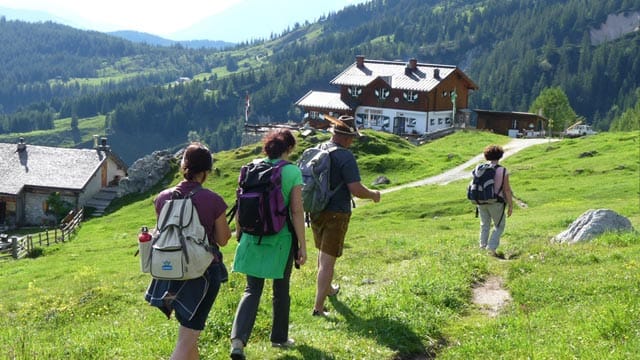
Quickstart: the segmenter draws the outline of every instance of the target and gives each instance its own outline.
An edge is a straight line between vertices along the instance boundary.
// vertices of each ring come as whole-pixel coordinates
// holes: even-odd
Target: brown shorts
[[[327,254],[338,258],[342,255],[345,237],[347,231],[351,213],[347,213],[324,211],[319,213],[311,214],[311,226],[313,233],[316,248]]]

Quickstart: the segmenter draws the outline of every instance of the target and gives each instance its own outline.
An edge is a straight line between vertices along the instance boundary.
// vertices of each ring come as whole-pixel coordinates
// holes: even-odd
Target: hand
[[[509,218],[512,215],[513,207],[512,205],[509,205],[507,210],[507,214]]]
[[[372,200],[375,202],[373,203],[378,203],[381,199],[381,195],[380,191],[377,190],[373,192],[374,196],[373,195]]]
[[[306,249],[300,248],[298,251],[297,257],[295,261],[297,265],[303,265],[307,262],[306,261],[307,258]]]

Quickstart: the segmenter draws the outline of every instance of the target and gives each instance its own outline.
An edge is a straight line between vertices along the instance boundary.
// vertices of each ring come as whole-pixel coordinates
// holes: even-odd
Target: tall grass
[[[637,233],[604,235],[589,243],[570,246],[551,243],[549,239],[566,228],[578,215],[591,208],[609,208],[629,218],[636,229],[640,226],[638,132],[592,136],[536,146],[506,159],[516,196],[526,204],[510,217],[500,247],[511,260],[496,260],[477,250],[478,221],[464,196],[465,180],[445,186],[431,185],[385,194],[378,205],[363,200],[354,211],[343,256],[337,263],[336,280],[343,286],[339,296],[328,303],[332,315],[325,319],[311,316],[315,286],[314,250],[311,232],[307,231],[311,261],[293,274],[290,336],[296,339],[298,346],[288,352],[270,348],[270,292],[266,289],[246,355],[252,359],[413,359],[435,356],[446,359],[502,358],[507,359],[636,359],[640,343],[640,240]],[[134,258],[137,231],[141,225],[153,225],[154,213],[150,203],[156,190],[117,201],[109,215],[86,221],[72,242],[45,249],[39,258],[0,263],[0,343],[0,359],[167,359],[175,342],[177,324],[143,302],[142,295],[150,278],[139,272],[138,258]],[[461,132],[418,148],[387,134],[368,133],[371,139],[354,147],[367,184],[381,174],[393,180],[391,186],[436,174],[479,153],[487,143],[507,143],[507,138],[485,133]],[[202,359],[228,359],[230,325],[245,283],[242,275],[233,273],[223,286],[200,341]],[[503,276],[514,301],[496,318],[486,317],[471,301],[472,286],[490,275]],[[256,155],[258,145],[216,154],[220,177],[213,176],[207,184],[231,202],[238,166]],[[232,264],[235,242],[223,249],[226,264]],[[301,143],[298,151],[312,143],[309,138]],[[171,175],[166,181],[177,182],[178,176]]]

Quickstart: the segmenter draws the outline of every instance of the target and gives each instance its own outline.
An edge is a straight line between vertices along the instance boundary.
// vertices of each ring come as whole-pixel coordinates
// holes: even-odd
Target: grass
[[[27,133],[18,133],[0,134],[0,142],[9,143],[16,143],[20,137],[24,137],[28,143],[46,146],[75,147],[82,143],[88,143],[93,141],[93,134],[104,136],[105,132],[105,115],[99,115],[94,117],[79,119],[77,132],[71,129],[71,118],[66,118],[54,120],[54,128],[49,130],[40,130]]]
[[[478,221],[464,195],[465,182],[411,188],[386,194],[378,205],[362,200],[354,211],[343,257],[338,261],[336,279],[343,287],[338,297],[328,302],[332,315],[329,319],[310,317],[314,293],[316,251],[308,229],[310,263],[293,272],[290,334],[299,345],[291,351],[272,350],[269,343],[270,319],[270,291],[266,289],[246,355],[254,359],[414,359],[434,356],[445,359],[501,358],[506,359],[636,359],[640,343],[640,237],[635,233],[604,235],[589,243],[568,246],[549,242],[583,212],[592,208],[609,208],[629,218],[636,229],[640,226],[639,189],[639,132],[611,134],[607,133],[532,147],[505,160],[504,165],[511,169],[514,192],[528,207],[515,209],[498,250],[511,255],[509,261],[493,259],[476,250]],[[86,221],[73,241],[43,249],[42,257],[0,263],[1,314],[0,359],[167,359],[173,347],[178,325],[144,303],[142,297],[149,278],[139,272],[138,258],[134,257],[138,227],[154,223],[151,200],[158,189],[117,201],[108,215]],[[391,186],[422,178],[463,163],[490,142],[507,143],[506,137],[483,133],[462,132],[417,148],[391,135],[366,132],[371,138],[355,147],[366,185],[381,174],[393,180]],[[242,275],[233,273],[223,286],[202,335],[200,347],[202,359],[228,359],[230,325],[245,283]],[[471,303],[471,287],[489,275],[502,276],[514,300],[499,317],[489,318]],[[212,176],[207,185],[231,202],[238,166],[256,155],[255,146],[215,154],[220,176]],[[228,266],[233,261],[234,241],[223,249]],[[312,143],[309,138],[300,144],[298,151]],[[179,178],[171,174],[166,181],[175,182]]]

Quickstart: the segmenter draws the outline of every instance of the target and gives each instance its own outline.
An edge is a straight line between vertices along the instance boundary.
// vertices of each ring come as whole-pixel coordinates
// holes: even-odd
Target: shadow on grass
[[[401,322],[380,316],[373,316],[369,318],[364,318],[359,316],[343,303],[333,296],[329,299],[336,311],[345,318],[351,331],[355,332],[362,336],[371,338],[377,341],[379,344],[395,351],[397,355],[392,359],[397,360],[422,359],[434,359],[436,356],[434,349],[425,348],[420,337],[416,334],[407,326]]]
[[[327,360],[336,359],[331,355],[318,349],[305,345],[296,345],[295,350],[301,354],[303,359],[323,359]],[[290,360],[299,359],[299,357],[286,354],[281,355],[283,356],[278,357],[278,360]]]

